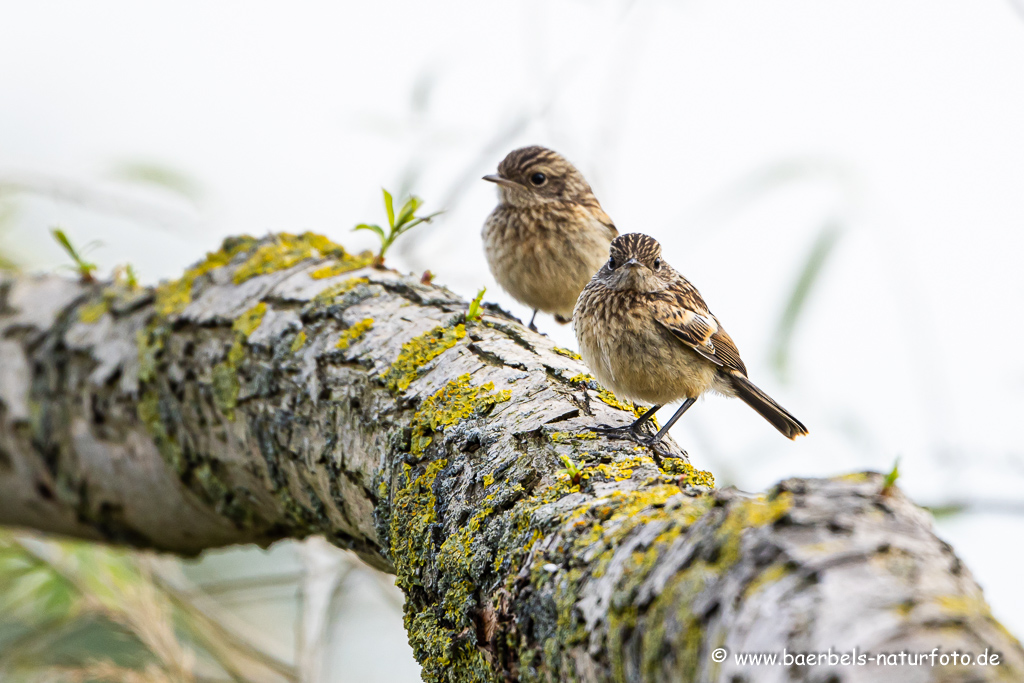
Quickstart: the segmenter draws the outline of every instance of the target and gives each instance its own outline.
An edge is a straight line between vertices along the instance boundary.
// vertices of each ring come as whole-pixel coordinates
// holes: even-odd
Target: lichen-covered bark
[[[758,496],[720,489],[670,441],[656,451],[585,431],[595,423],[625,424],[635,412],[595,383],[577,357],[493,308],[477,320],[466,320],[467,304],[446,290],[379,268],[314,234],[232,239],[180,278],[153,290],[131,291],[117,285],[87,286],[52,276],[0,276],[0,522],[187,554],[220,545],[320,534],[394,574],[406,594],[406,626],[426,680],[893,681],[1018,681],[1024,679],[1024,652],[992,618],[977,586],[948,546],[933,536],[928,515],[870,473],[831,480],[789,480]],[[756,666],[714,661],[710,653],[720,647],[734,653],[906,652],[998,652],[997,667]]]

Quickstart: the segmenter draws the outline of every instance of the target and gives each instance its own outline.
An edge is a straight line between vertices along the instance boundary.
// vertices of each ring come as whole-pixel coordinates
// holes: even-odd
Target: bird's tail
[[[798,436],[809,434],[806,427],[795,417],[742,375],[738,374],[729,374],[730,382],[737,396],[773,425],[777,430],[790,439],[794,439]]]

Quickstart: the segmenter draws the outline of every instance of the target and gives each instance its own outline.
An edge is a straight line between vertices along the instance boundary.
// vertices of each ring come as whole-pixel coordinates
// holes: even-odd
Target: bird
[[[497,283],[517,301],[534,310],[528,327],[535,332],[537,311],[553,314],[559,323],[570,323],[575,304],[580,293],[608,257],[611,241],[619,234],[612,221],[602,208],[585,178],[569,161],[555,151],[539,146],[528,146],[511,151],[499,165],[497,175],[484,175],[483,179],[497,184],[499,203],[483,224],[482,235],[488,265]]]
[[[574,309],[573,325],[582,358],[600,383],[622,397],[653,405],[630,425],[614,428],[603,425],[591,429],[650,445],[656,444],[701,395],[710,390],[726,396],[739,398],[790,439],[807,434],[806,426],[748,379],[747,371],[736,346],[695,287],[664,260],[659,242],[643,233],[629,233],[616,237],[611,243],[609,257],[583,290]],[[664,404],[681,400],[682,405],[653,437],[644,436],[643,427]]]

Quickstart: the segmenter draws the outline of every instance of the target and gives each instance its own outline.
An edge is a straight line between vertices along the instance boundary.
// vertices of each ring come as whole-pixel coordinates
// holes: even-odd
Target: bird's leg
[[[538,332],[538,329],[535,324],[535,318],[537,314],[537,309],[534,309],[528,327],[532,332]]]
[[[631,424],[617,427],[611,427],[607,425],[600,425],[589,428],[590,430],[609,435],[622,435],[626,434],[633,439],[639,439],[643,427],[654,415],[660,409],[661,405],[653,405],[646,412]]]
[[[687,398],[668,421],[654,436],[649,439],[645,439],[638,437],[637,440],[645,445],[652,446],[658,443],[668,431],[678,420],[695,402],[697,398]]]

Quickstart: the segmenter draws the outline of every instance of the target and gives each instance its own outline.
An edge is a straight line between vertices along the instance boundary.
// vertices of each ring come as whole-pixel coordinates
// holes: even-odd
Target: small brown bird
[[[486,175],[483,179],[498,184],[499,204],[486,220],[482,233],[488,265],[497,282],[515,299],[534,310],[528,327],[536,331],[534,321],[538,310],[553,314],[560,323],[569,323],[579,294],[608,257],[610,243],[618,233],[611,220],[601,207],[587,182],[571,163],[555,152],[540,146],[531,146],[511,151],[499,165],[497,175]]]
[[[580,296],[572,318],[582,357],[600,382],[622,396],[654,405],[629,426],[616,428],[600,427],[596,431],[624,433],[647,445],[656,444],[698,397],[709,390],[741,399],[790,439],[807,434],[806,426],[748,380],[746,368],[733,341],[718,322],[695,287],[662,259],[660,243],[645,234],[631,233],[613,239],[610,256]],[[651,438],[641,437],[641,428],[663,404],[682,399],[683,403],[661,430]]]

